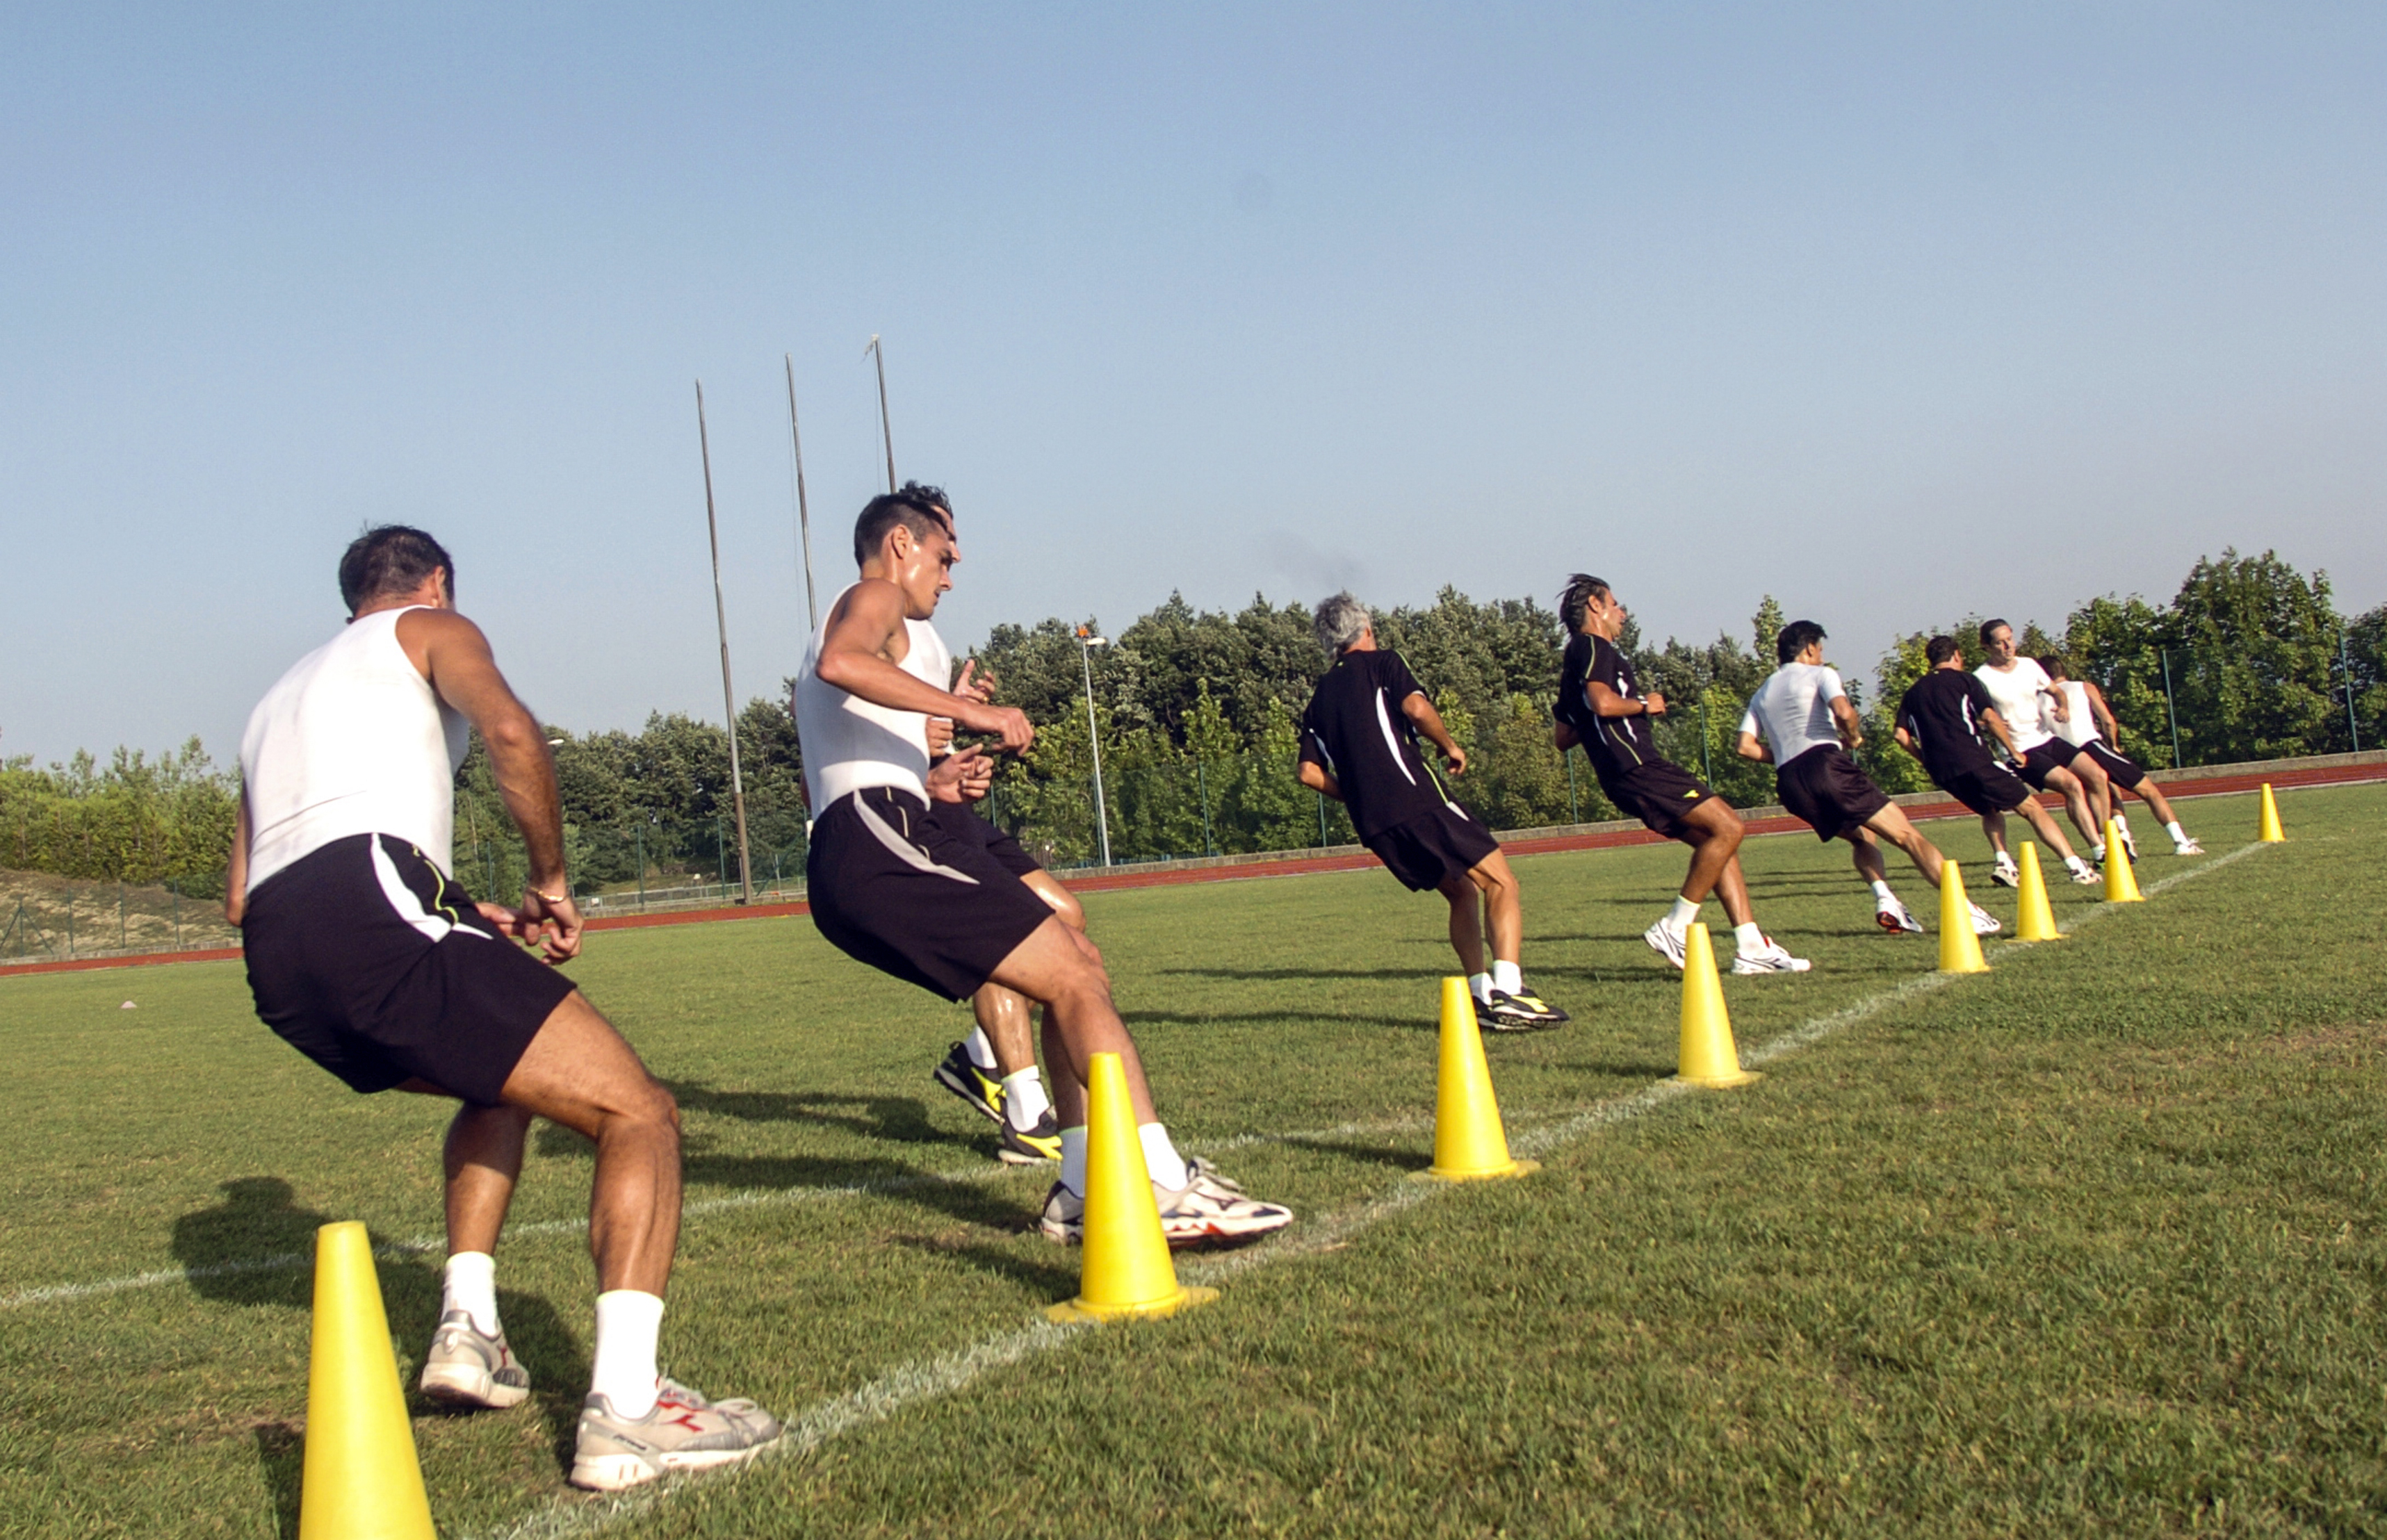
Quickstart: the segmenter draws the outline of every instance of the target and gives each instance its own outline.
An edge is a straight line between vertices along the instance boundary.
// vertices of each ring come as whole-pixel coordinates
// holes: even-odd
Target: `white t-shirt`
[[[1837,746],[1839,742],[1829,702],[1847,694],[1840,675],[1828,665],[1791,663],[1781,665],[1752,698],[1737,730],[1760,736],[1771,746],[1775,763],[1783,765],[1817,747]]]
[[[809,639],[794,690],[794,706],[812,814],[817,819],[835,802],[859,789],[885,786],[899,788],[927,801],[926,779],[929,765],[925,713],[891,711],[821,681],[816,673],[827,619]],[[929,623],[906,619],[908,648],[900,668],[939,689],[951,688],[951,652]]]
[[[2007,671],[1985,663],[1973,671],[1989,690],[2000,716],[2004,720],[2017,752],[2026,752],[2053,737],[2048,729],[2042,700],[2054,688],[2049,675],[2030,658],[2018,658]]]
[[[412,606],[366,614],[292,666],[255,707],[245,727],[240,758],[250,822],[247,891],[322,846],[356,834],[385,833],[411,843],[443,873],[452,876],[453,773],[466,755],[469,726],[464,717],[440,699],[395,638],[396,624]]]
[[[2070,713],[2068,721],[2057,722],[2052,718],[2052,703],[2043,719],[2043,726],[2063,740],[2077,747],[2083,746],[2101,737],[2089,700],[2085,685],[2078,681],[2068,680],[2053,688],[2061,692]]]

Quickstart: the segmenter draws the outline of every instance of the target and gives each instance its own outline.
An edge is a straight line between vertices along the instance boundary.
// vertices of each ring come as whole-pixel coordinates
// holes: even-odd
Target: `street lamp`
[[[1093,767],[1094,802],[1102,864],[1106,866],[1112,864],[1100,756],[1099,738],[1091,680],[1091,649],[1110,645],[1107,638],[1093,634],[1089,626],[1080,626],[1074,633],[1080,645]]]

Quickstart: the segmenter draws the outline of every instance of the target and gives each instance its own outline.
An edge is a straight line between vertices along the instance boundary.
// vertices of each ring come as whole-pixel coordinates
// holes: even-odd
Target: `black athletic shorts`
[[[2126,789],[2134,789],[2146,779],[2147,771],[2114,750],[2101,738],[2092,740],[2080,749],[2101,768],[2110,782]]]
[[[928,815],[943,829],[960,839],[975,842],[1006,870],[1021,877],[1045,869],[1012,835],[966,805],[930,802]]]
[[[1810,749],[1777,769],[1777,790],[1785,808],[1812,826],[1821,840],[1829,841],[1860,826],[1889,803],[1889,800],[1843,749],[1830,744]]]
[[[1438,889],[1450,877],[1463,876],[1500,849],[1487,829],[1468,814],[1445,803],[1385,830],[1363,842],[1408,889],[1418,891]]]
[[[1977,769],[1935,777],[1940,788],[1974,813],[1984,815],[2012,812],[2024,804],[2030,795],[2030,789],[2006,766],[1991,762]]]
[[[1662,837],[1676,838],[1686,814],[1718,794],[1684,767],[1660,758],[1613,775],[1603,771],[1598,776],[1604,792],[1627,816],[1636,817]]]
[[[972,995],[1020,942],[1054,914],[1052,908],[977,839],[953,833],[915,793],[882,786],[839,798],[815,822],[807,856],[808,897],[812,917],[823,936],[853,958],[955,1002]]]
[[[474,1105],[497,1105],[504,1083],[542,1025],[575,986],[565,976],[496,931],[475,910],[473,899],[412,844],[390,835],[355,835],[329,843],[268,877],[248,897],[243,928],[247,974],[259,1015],[277,1034],[359,1092],[376,1092],[419,1078]]]
[[[2021,777],[2036,789],[2046,790],[2048,776],[2052,770],[2068,767],[2083,751],[2059,738],[2052,738],[2026,751],[2018,770]]]

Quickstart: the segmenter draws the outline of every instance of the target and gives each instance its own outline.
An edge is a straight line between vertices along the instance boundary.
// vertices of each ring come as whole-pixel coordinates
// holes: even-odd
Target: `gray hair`
[[[1370,611],[1345,590],[1320,602],[1314,616],[1314,633],[1319,645],[1331,655],[1338,655],[1372,625]]]

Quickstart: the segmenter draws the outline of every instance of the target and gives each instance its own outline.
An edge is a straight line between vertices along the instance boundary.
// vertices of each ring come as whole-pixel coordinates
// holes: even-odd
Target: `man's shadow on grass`
[[[257,1175],[221,1182],[222,1203],[185,1214],[175,1222],[171,1248],[196,1294],[220,1304],[312,1311],[316,1232],[333,1218],[298,1205],[287,1180]],[[500,1290],[499,1306],[508,1341],[532,1375],[535,1403],[559,1460],[570,1459],[589,1366],[586,1353],[545,1297]],[[434,1252],[418,1256],[375,1256],[375,1269],[392,1333],[402,1347],[399,1368],[411,1416],[450,1415],[413,1389],[422,1356],[436,1325],[441,1299],[441,1270]],[[288,1538],[297,1534],[303,1438],[295,1419],[259,1424],[253,1431],[261,1473],[273,1501],[278,1533]]]
[[[1122,1020],[1131,1029],[1141,1026],[1225,1026],[1317,1021],[1434,1030],[1437,1023],[1430,1009],[1414,1017],[1341,1011],[1311,1011],[1291,1004],[1284,1010],[1239,1013],[1216,1012],[1208,1013],[1139,1010],[1121,1012]]]
[[[719,1090],[693,1082],[665,1080],[665,1084],[683,1110],[762,1122],[803,1122],[856,1132],[876,1140],[912,1144],[966,1144],[970,1142],[936,1127],[928,1117],[926,1105],[916,1097]]]

